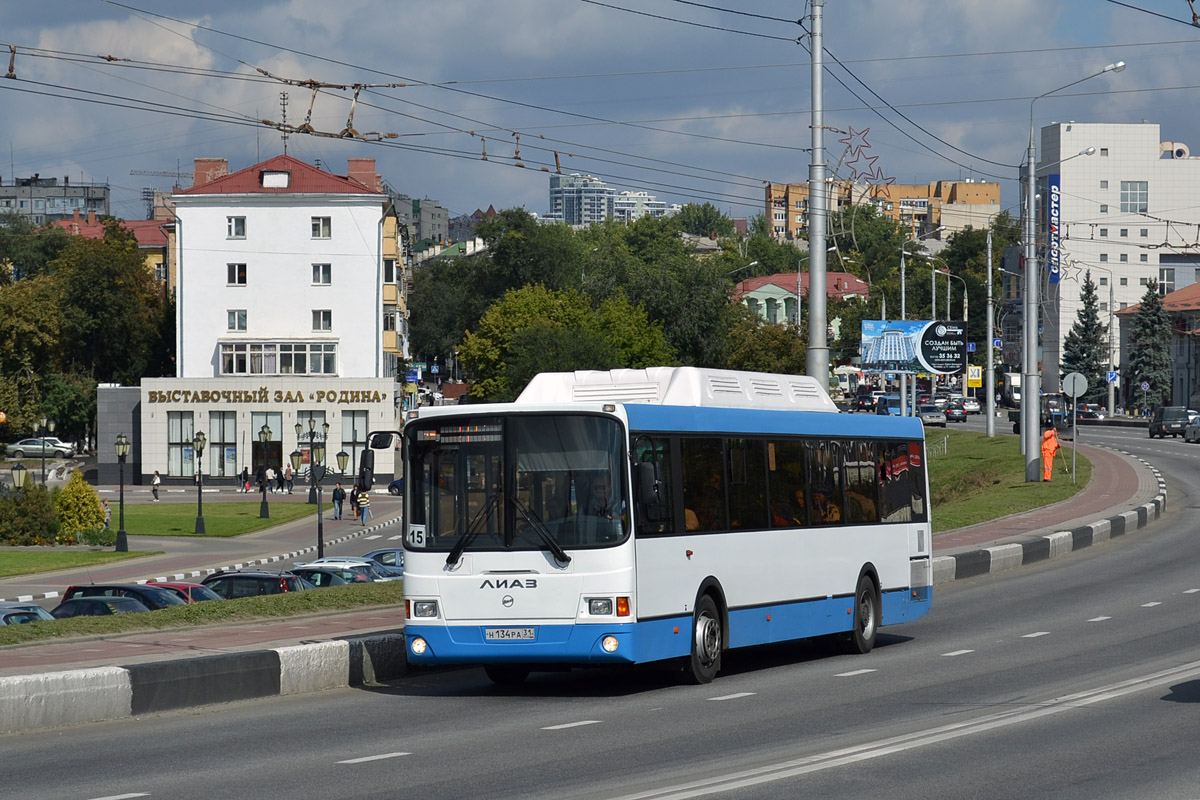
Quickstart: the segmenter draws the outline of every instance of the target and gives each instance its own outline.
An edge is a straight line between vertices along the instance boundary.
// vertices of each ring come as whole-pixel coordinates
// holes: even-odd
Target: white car
[[[962,399],[961,404],[964,411],[969,414],[977,414],[981,413],[981,407],[979,401],[973,397],[966,397]]]
[[[320,567],[325,566],[352,569],[356,571],[366,568],[369,572],[372,581],[379,582],[397,580],[402,580],[402,577],[384,574],[379,565],[369,559],[354,557],[342,557],[333,556],[320,558],[305,562],[298,562],[293,566],[297,568],[308,567]]]

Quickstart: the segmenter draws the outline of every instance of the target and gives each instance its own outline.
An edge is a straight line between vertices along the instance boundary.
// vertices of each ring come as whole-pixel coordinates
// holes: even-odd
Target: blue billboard
[[[920,372],[943,374],[964,374],[966,367],[966,332],[964,323],[921,320],[862,320],[861,368],[866,371],[911,373]]]

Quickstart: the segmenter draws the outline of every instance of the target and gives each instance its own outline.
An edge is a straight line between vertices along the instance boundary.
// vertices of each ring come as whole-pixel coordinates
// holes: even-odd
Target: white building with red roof
[[[773,324],[797,321],[797,292],[803,299],[808,296],[809,274],[799,273],[800,287],[797,286],[798,273],[778,273],[771,275],[748,278],[736,284],[733,295],[734,300],[742,303],[757,315]],[[857,276],[846,272],[826,272],[826,292],[830,300],[861,298],[868,299],[869,293],[867,284]]]

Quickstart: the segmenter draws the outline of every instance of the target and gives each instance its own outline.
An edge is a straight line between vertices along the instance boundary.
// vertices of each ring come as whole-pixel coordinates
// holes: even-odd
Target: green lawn
[[[382,606],[394,607],[397,628],[403,624],[403,581],[354,585],[267,596],[207,602],[140,613],[105,617],[90,617],[38,622],[9,626],[0,626],[0,646],[85,635],[115,635],[202,625],[231,624],[249,621]]]
[[[0,550],[0,578],[88,566],[158,554],[158,551],[149,551],[118,553],[111,551],[58,550],[54,549],[38,550]]]
[[[963,431],[927,431],[928,468],[932,492],[933,528],[935,532],[954,529],[1049,505],[1069,498],[1085,487],[1091,479],[1092,464],[1080,454],[1077,458],[1077,480],[1073,485],[1070,474],[1064,472],[1060,455],[1051,482],[1025,482],[1025,457],[1021,455],[1019,437],[1000,436],[990,439],[983,434]],[[1062,452],[1069,468],[1071,454],[1069,442]],[[939,452],[943,437],[947,437],[947,454]]]
[[[270,519],[259,519],[259,504],[251,502],[205,502],[202,507],[207,537],[233,537],[308,516],[316,517],[316,507],[303,503],[276,503],[270,505]],[[125,529],[129,535],[168,536],[194,536],[197,508],[195,504],[183,503],[147,504],[125,505]],[[328,503],[324,510],[329,511]]]

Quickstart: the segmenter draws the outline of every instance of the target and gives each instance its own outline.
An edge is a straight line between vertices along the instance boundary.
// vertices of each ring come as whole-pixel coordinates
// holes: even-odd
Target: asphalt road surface
[[[248,702],[0,738],[4,756],[0,798],[237,797],[299,792],[309,796],[449,798],[863,798],[1053,797],[1058,798],[1200,798],[1200,537],[1195,536],[1200,446],[1149,438],[1137,429],[1096,432],[1091,442],[1115,445],[1149,460],[1169,478],[1168,515],[1143,531],[1036,566],[938,588],[932,613],[914,623],[886,629],[869,656],[839,656],[819,641],[729,654],[722,675],[710,686],[679,686],[669,674],[582,672],[535,675],[519,690],[497,690],[477,668],[432,673],[381,686]]]

